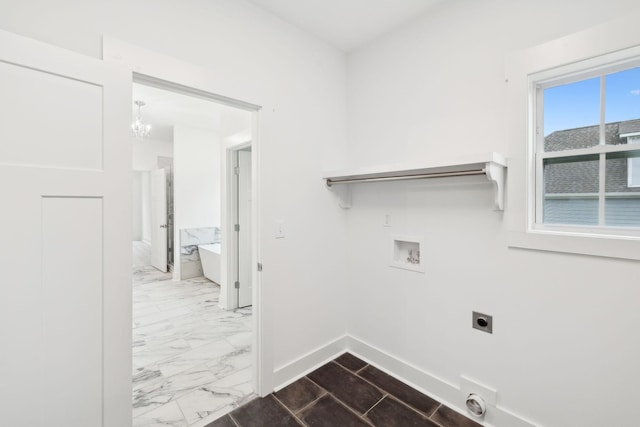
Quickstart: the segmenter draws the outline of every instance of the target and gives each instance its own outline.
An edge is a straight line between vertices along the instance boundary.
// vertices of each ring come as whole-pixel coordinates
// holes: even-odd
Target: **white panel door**
[[[239,169],[238,180],[238,223],[240,227],[238,238],[238,268],[239,286],[238,295],[239,307],[244,307],[252,304],[252,285],[251,262],[251,198],[252,194],[251,189],[251,151],[238,151],[238,165]]]
[[[151,250],[152,254],[151,259],[151,265],[160,270],[167,273],[167,205],[166,182],[166,172],[163,168],[150,172],[151,177],[150,181],[151,193]]]
[[[0,290],[0,424],[15,427],[125,427],[131,425],[131,186],[129,121],[131,96],[131,72],[112,68],[100,61],[0,30],[0,193],[3,201],[0,210],[0,262],[3,278]]]

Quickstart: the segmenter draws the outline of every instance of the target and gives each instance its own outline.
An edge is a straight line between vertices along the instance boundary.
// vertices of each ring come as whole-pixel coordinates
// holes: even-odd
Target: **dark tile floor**
[[[414,426],[437,427],[481,427],[478,423],[458,413],[350,354],[346,353],[281,390],[265,397],[253,400],[206,427],[287,427],[291,426],[328,427],[410,427]]]

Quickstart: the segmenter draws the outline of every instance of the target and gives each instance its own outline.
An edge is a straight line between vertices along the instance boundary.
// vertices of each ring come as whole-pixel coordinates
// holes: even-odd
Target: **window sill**
[[[536,230],[526,232],[510,231],[508,238],[508,247],[513,248],[526,249],[584,255],[634,260],[640,260],[640,239],[635,238],[597,235],[586,235],[577,233]]]

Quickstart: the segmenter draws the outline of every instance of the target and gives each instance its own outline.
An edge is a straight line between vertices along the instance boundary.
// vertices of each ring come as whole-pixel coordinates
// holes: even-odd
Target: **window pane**
[[[606,173],[605,224],[609,226],[640,227],[640,187],[634,187],[630,185],[635,181],[640,181],[640,152],[630,152],[626,153],[607,154]]]
[[[543,223],[550,224],[598,225],[599,156],[581,156],[556,159],[545,159],[543,166],[543,174],[545,193],[543,199]]]
[[[543,124],[544,130],[544,151],[548,152],[591,147],[599,144],[600,102],[600,77],[552,87],[544,90],[544,120]]]
[[[628,143],[628,134],[640,133],[640,68],[633,68],[627,70],[607,75],[606,80],[605,117],[606,115],[606,143],[611,145],[624,144]]]

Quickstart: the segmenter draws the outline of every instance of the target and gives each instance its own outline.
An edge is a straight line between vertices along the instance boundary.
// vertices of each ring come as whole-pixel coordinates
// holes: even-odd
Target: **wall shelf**
[[[416,164],[402,164],[368,167],[351,170],[325,172],[322,177],[326,182],[327,188],[335,192],[338,198],[340,207],[345,208],[351,208],[350,185],[358,183],[416,179],[423,179],[465,176],[482,175],[494,184],[494,210],[504,210],[504,190],[507,162],[503,156],[494,152],[481,154],[464,156],[448,159],[444,159]]]

